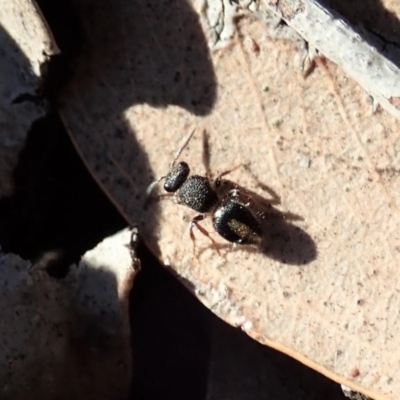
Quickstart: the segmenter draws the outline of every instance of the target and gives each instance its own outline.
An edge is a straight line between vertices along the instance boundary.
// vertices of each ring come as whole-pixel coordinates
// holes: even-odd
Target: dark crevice
[[[204,400],[207,396],[208,374],[211,340],[210,316],[214,318],[208,310],[173,277],[143,245],[139,245],[138,255],[142,262],[142,269],[135,281],[134,289],[131,294],[130,308],[134,373],[130,396],[131,400],[181,399]]]
[[[43,97],[41,95],[29,93],[24,93],[19,95],[12,100],[11,104],[20,104],[26,102],[37,103],[42,101],[43,99]]]
[[[53,113],[47,117],[35,122],[31,128],[14,174],[14,192],[12,196],[0,200],[0,241],[3,251],[15,253],[24,258],[40,264],[54,276],[64,276],[70,263],[79,261],[80,257],[105,237],[126,226],[125,222],[93,180],[80,159],[57,115]]]

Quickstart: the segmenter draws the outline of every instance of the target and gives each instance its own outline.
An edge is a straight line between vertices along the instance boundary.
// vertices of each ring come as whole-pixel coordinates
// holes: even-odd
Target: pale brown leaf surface
[[[98,399],[125,399],[129,391],[131,375],[130,338],[128,298],[132,282],[135,274],[129,249],[120,243],[129,244],[130,232],[126,230],[106,239],[95,248],[84,255],[79,265],[72,266],[66,280],[57,280],[48,276],[47,272],[11,254],[0,256],[2,290],[0,294],[1,319],[0,332],[3,349],[0,354],[1,399],[24,399],[28,397],[46,399],[85,399],[94,397]]]
[[[112,5],[96,3],[95,11],[87,3],[74,2],[89,40],[84,44],[73,82],[63,97],[62,115],[78,150],[98,181],[130,223],[139,223],[145,241],[164,263],[171,266],[210,309],[228,322],[243,329],[258,341],[281,350],[340,382],[380,399],[398,398],[400,394],[398,360],[399,336],[399,285],[395,278],[399,260],[399,187],[400,155],[398,121],[383,112],[374,114],[366,93],[338,67],[329,62],[318,61],[318,68],[305,80],[300,72],[297,49],[291,40],[272,39],[264,24],[249,16],[236,20],[237,31],[229,46],[216,50],[208,50],[202,33],[213,31],[205,21],[207,8],[196,3],[202,18],[184,1],[169,3],[146,1],[127,4],[122,0]],[[254,176],[277,193],[281,202],[277,209],[300,216],[303,220],[265,223],[268,230],[262,251],[241,247],[234,248],[214,234],[223,255],[219,257],[207,238],[196,232],[198,259],[194,258],[187,225],[195,213],[170,201],[155,202],[145,211],[144,206],[146,188],[154,178],[165,174],[182,139],[195,126],[198,131],[180,158],[189,163],[195,173],[203,174],[201,130],[206,129],[210,139],[211,168],[215,173],[249,162],[249,171],[241,167],[228,177],[265,198],[270,198],[255,181]],[[213,232],[208,219],[203,226]],[[227,27],[219,33],[235,32]]]
[[[368,0],[364,2],[341,0],[334,1],[328,0],[285,0],[281,1],[271,0],[262,0],[255,2],[240,0],[238,6],[245,9],[250,8],[262,15],[271,11],[281,18],[307,41],[309,48],[313,54],[316,50],[340,66],[345,72],[359,83],[374,98],[374,104],[378,103],[391,114],[400,120],[400,54],[398,45],[393,38],[400,29],[399,19],[396,14],[396,7],[385,8],[385,4],[375,0]]]

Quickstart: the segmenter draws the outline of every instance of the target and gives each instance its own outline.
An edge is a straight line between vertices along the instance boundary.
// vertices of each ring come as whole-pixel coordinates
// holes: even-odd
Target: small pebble
[[[305,168],[309,168],[311,164],[311,162],[310,158],[306,156],[302,156],[299,163],[300,167]]]

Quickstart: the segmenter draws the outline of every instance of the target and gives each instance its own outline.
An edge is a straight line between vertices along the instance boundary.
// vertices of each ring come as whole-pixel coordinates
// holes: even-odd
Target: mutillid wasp
[[[177,161],[183,151],[190,141],[195,131],[194,129],[185,139],[183,143],[176,153],[170,167],[169,172],[152,183],[147,190],[147,197],[161,180],[165,180],[163,186],[168,195],[172,196],[175,203],[189,207],[198,213],[192,220],[190,226],[190,236],[195,247],[195,237],[193,231],[194,226],[210,240],[219,253],[217,244],[200,222],[207,217],[211,217],[214,230],[223,238],[230,242],[243,245],[260,243],[263,234],[259,218],[264,218],[264,214],[259,206],[248,193],[232,185],[226,185],[227,181],[222,178],[237,168],[222,172],[214,180],[209,176],[190,174],[190,167],[186,161]]]

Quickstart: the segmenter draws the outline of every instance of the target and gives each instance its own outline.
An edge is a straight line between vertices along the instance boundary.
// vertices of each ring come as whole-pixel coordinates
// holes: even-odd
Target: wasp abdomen
[[[258,241],[262,234],[261,227],[256,219],[246,206],[238,202],[234,199],[230,199],[224,204],[219,206],[215,211],[213,215],[213,226],[216,232],[225,239],[231,242],[241,244],[251,244]]]

